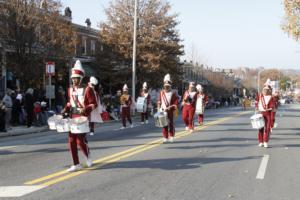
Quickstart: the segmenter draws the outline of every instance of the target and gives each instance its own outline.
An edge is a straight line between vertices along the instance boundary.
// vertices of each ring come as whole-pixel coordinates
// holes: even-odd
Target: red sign
[[[54,76],[55,74],[55,63],[53,62],[46,62],[46,75],[50,76]]]

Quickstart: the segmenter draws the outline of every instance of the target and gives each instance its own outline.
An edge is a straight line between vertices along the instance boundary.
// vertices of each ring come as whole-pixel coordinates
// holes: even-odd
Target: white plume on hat
[[[164,78],[164,85],[169,85],[170,86],[172,82],[171,83],[171,79],[170,74],[166,74]]]
[[[73,68],[72,67],[72,71],[71,78],[83,78],[85,74],[85,72],[80,61],[81,60],[77,60]]]
[[[90,83],[93,85],[97,85],[98,83],[98,82],[97,78],[96,78],[92,76],[90,78]]]
[[[147,89],[148,87],[147,82],[144,82],[143,85],[143,89]]]
[[[204,90],[203,89],[201,85],[199,84],[197,84],[196,89],[200,91]]]
[[[123,87],[123,91],[128,91],[128,87],[126,83]]]
[[[272,89],[271,85],[271,81],[270,78],[268,78],[264,85],[264,89]]]

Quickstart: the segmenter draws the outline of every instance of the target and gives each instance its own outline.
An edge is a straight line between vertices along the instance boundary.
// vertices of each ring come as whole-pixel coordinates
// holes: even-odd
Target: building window
[[[84,56],[87,52],[87,38],[83,36],[82,39],[82,53]]]
[[[91,40],[91,54],[94,55],[96,51],[96,41],[95,40]]]

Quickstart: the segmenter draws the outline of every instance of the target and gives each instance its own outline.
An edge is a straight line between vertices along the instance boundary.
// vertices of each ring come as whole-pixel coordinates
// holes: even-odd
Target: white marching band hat
[[[170,74],[166,74],[164,78],[164,86],[171,86],[172,83],[171,80]]]
[[[191,81],[193,82],[189,82],[189,83],[190,88],[192,85],[194,87],[195,86],[195,82]]]
[[[203,87],[199,84],[197,84],[196,89],[200,91],[204,90],[203,89]]]
[[[127,84],[124,84],[123,89],[123,91],[128,91],[128,87]]]
[[[144,82],[143,85],[143,89],[147,89],[148,87],[147,82]]]
[[[82,80],[83,76],[84,78],[85,72],[80,61],[81,60],[77,60],[73,68],[72,69],[71,74],[71,78],[81,78]]]
[[[268,78],[264,85],[264,88],[262,89],[272,89],[271,84],[271,80]]]
[[[97,78],[96,78],[92,76],[90,78],[90,83],[93,85],[97,85],[98,83],[98,82]]]

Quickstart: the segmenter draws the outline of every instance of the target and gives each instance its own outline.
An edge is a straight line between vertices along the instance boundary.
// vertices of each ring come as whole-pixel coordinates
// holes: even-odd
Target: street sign
[[[46,75],[49,76],[54,76],[55,74],[55,63],[53,62],[46,62]]]
[[[49,99],[55,99],[55,86],[53,85],[46,85],[46,98]]]

